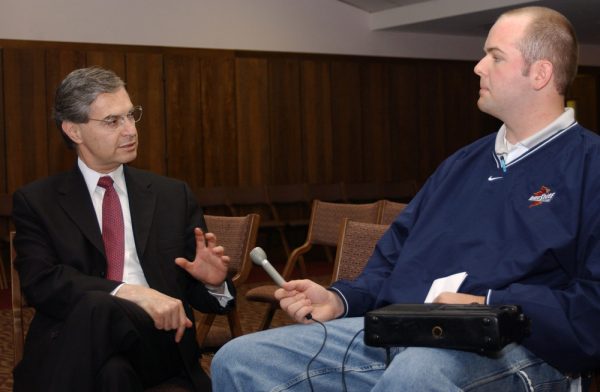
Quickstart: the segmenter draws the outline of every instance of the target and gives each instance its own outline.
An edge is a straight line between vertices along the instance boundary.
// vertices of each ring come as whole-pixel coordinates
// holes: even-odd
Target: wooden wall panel
[[[71,71],[85,66],[85,54],[83,51],[71,49],[46,49],[46,103],[48,142],[48,165],[50,174],[68,170],[74,167],[76,160],[76,155],[74,150],[68,149],[64,140],[61,132],[56,125],[53,116],[53,110],[56,90],[61,82]]]
[[[122,51],[114,51],[106,50],[102,51],[98,50],[89,50],[86,54],[87,67],[97,66],[114,71],[117,75],[127,82],[127,78],[125,58],[125,53]]]
[[[389,109],[390,125],[391,166],[392,170],[391,181],[400,181],[418,179],[420,152],[421,134],[417,117],[418,101],[417,102],[418,88],[417,71],[418,65],[414,63],[400,64],[395,63],[390,65]]]
[[[449,64],[444,71],[444,82],[442,90],[443,100],[445,103],[445,125],[446,129],[456,129],[460,132],[445,132],[444,149],[443,156],[448,156],[460,148],[472,142],[480,137],[483,131],[480,123],[481,115],[477,107],[477,102],[479,86],[479,79],[472,71],[472,67],[458,63],[456,64]]]
[[[5,137],[4,116],[4,90],[3,79],[4,78],[0,77],[0,124],[2,125],[2,129],[0,132],[0,193],[7,193],[8,186],[6,172],[7,174],[7,163],[6,161],[7,153]],[[3,63],[4,62],[0,61],[0,75],[4,75],[3,67]],[[3,57],[3,51],[4,50],[0,49],[0,59],[4,58]]]
[[[600,82],[599,75],[589,74],[580,74],[575,80],[569,94],[569,98],[575,101],[576,120],[586,128],[598,131],[598,108],[600,105],[598,93]]]
[[[51,118],[55,87],[69,71],[82,66],[98,65],[115,70],[125,81],[133,101],[145,106],[143,121],[139,124],[140,140],[139,156],[133,165],[185,180],[195,191],[204,186],[278,184],[304,182],[319,183],[416,180],[422,183],[448,155],[476,139],[498,129],[499,121],[479,111],[476,105],[479,80],[473,73],[474,62],[403,59],[330,55],[67,43],[0,40],[0,103],[0,123],[4,125],[0,132],[0,190],[12,191],[27,182],[73,167],[74,154],[65,153],[60,134]],[[570,94],[578,102],[577,116],[584,125],[593,128],[598,125],[600,68],[585,67]]]
[[[269,183],[270,163],[270,156],[272,149],[269,142],[268,77],[267,60],[263,58],[237,58],[236,63],[236,106],[238,141],[238,169],[240,185],[257,185]]]
[[[203,153],[197,158],[203,160],[204,168],[204,186],[233,186],[238,184],[238,137],[236,127],[236,115],[235,64],[232,55],[227,58],[202,58],[201,87]]]
[[[200,75],[202,71],[200,58],[194,56],[170,55],[165,58],[166,110],[167,175],[185,180],[196,191],[204,185],[203,170],[203,151],[202,128],[201,81]]]
[[[390,78],[389,65],[382,63],[366,63],[361,65],[361,96],[362,110],[361,114],[363,143],[362,163],[364,171],[363,182],[387,182],[392,181],[392,163],[391,159],[392,147],[390,142],[390,118],[392,114],[390,110]]]
[[[274,58],[269,60],[269,92],[268,101],[270,138],[270,145],[275,147],[271,149],[270,160],[271,173],[269,183],[276,184],[301,183],[304,178],[304,161],[302,153],[302,135],[300,115],[300,68],[298,59],[286,59]]]
[[[166,174],[166,163],[164,158],[166,154],[166,140],[163,79],[163,58],[162,54],[140,53],[128,53],[126,57],[126,71],[127,89],[133,104],[143,106],[143,112],[142,119],[137,125],[139,143],[138,148],[138,156],[131,165],[160,174]]]
[[[338,180],[349,182],[359,182],[364,180],[364,172],[363,168],[364,160],[373,159],[373,156],[364,156],[362,147],[363,139],[362,134],[361,105],[360,64],[356,62],[335,60],[331,64],[331,91],[333,135],[334,147],[333,151],[334,175]]]
[[[331,107],[331,82],[329,62],[324,60],[303,60],[300,65],[301,69],[300,83],[301,93],[301,103],[300,114],[303,132],[303,140],[302,144],[305,170],[305,181],[311,183],[330,183],[335,182],[333,170],[333,135]]]
[[[445,65],[434,62],[428,62],[417,67],[417,78],[419,82],[417,98],[418,106],[417,112],[418,124],[420,131],[420,135],[419,146],[417,150],[419,155],[419,169],[418,178],[424,179],[432,173],[445,156],[445,145],[447,128],[445,127],[446,115],[445,108],[447,104],[443,98],[444,74]]]
[[[45,78],[45,58],[43,49],[35,48],[6,48],[3,53],[4,72],[3,76],[5,104],[5,132],[8,169],[6,174],[8,189],[11,193],[21,186],[38,178],[48,176],[48,141],[46,129],[47,121],[45,94],[46,89]]]

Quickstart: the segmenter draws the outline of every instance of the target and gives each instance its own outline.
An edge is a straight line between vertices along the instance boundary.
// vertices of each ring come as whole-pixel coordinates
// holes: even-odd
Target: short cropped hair
[[[125,85],[124,81],[112,71],[97,67],[76,69],[66,76],[57,89],[55,95],[55,101],[53,113],[54,120],[62,135],[68,147],[73,148],[73,141],[66,135],[62,129],[62,121],[68,121],[75,123],[87,123],[89,120],[89,110],[91,105],[100,94],[107,93],[114,93]]]
[[[573,27],[569,20],[562,14],[550,8],[533,6],[520,8],[508,11],[500,16],[529,15],[532,19],[526,29],[523,37],[517,46],[522,53],[526,66],[522,74],[527,75],[532,64],[539,60],[547,60],[552,63],[554,72],[554,84],[559,93],[564,96],[574,80],[577,73],[578,55],[578,41]]]

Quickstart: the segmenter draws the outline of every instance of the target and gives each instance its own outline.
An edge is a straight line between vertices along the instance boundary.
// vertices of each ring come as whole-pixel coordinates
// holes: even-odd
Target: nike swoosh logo
[[[500,180],[498,179],[503,179],[503,177],[497,177],[489,176],[488,179],[488,181],[492,182],[493,181]]]

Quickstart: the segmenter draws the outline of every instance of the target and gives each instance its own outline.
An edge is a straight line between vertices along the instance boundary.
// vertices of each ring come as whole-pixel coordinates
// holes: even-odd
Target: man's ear
[[[65,134],[72,140],[74,144],[81,144],[82,140],[80,132],[81,132],[79,124],[74,123],[69,121],[63,121],[62,124],[62,129]]]
[[[546,87],[553,79],[553,65],[550,61],[544,60],[538,60],[532,64],[530,71],[531,81],[532,79],[533,86],[536,90],[540,90]]]

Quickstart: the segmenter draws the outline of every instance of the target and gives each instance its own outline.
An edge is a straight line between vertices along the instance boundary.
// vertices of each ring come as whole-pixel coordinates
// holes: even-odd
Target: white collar
[[[119,190],[126,192],[126,188],[123,169],[123,165],[121,165],[116,169],[114,171],[107,174],[97,172],[90,168],[78,157],[78,166],[83,176],[86,183],[88,190],[91,194],[95,191],[97,186],[99,178],[103,176],[108,175],[112,178],[114,182],[114,186]]]
[[[505,155],[518,148],[523,153],[548,138],[571,125],[575,120],[574,109],[567,107],[562,114],[551,123],[531,136],[513,145],[506,140],[506,125],[503,124],[496,135],[495,148],[496,155]]]

